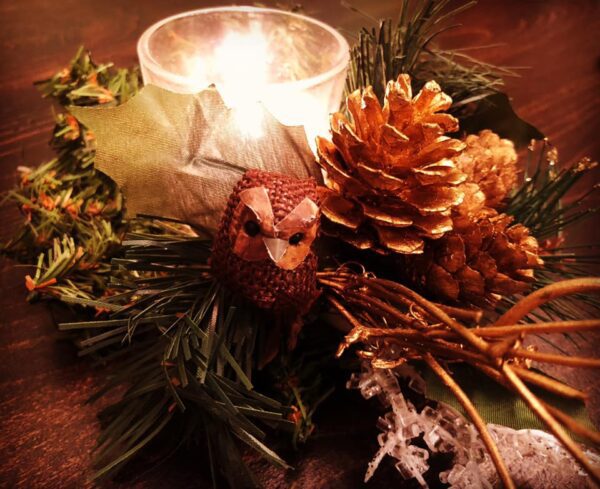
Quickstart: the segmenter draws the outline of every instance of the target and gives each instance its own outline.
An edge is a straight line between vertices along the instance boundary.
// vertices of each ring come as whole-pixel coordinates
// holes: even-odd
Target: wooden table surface
[[[39,488],[88,487],[90,454],[98,429],[95,417],[98,407],[83,404],[103,375],[86,362],[77,359],[70,344],[58,340],[51,311],[45,304],[26,305],[23,277],[26,271],[5,260],[0,265],[0,487]],[[450,32],[442,38],[445,47],[497,45],[474,52],[481,59],[503,65],[524,67],[521,78],[508,80],[508,90],[520,115],[537,126],[557,145],[564,162],[586,155],[600,159],[599,117],[600,113],[600,2],[567,0],[484,0],[461,16],[464,27]],[[53,154],[47,145],[53,122],[49,104],[33,89],[32,81],[47,77],[66,64],[81,43],[89,48],[97,61],[114,61],[118,66],[136,63],[135,42],[146,26],[170,14],[214,4],[203,0],[171,0],[167,2],[94,0],[0,0],[0,191],[12,187],[18,165],[36,165]],[[374,410],[349,393],[344,401],[324,406],[319,436],[308,444],[294,459],[297,470],[286,475],[258,461],[251,462],[267,487],[358,488],[368,461],[375,448]],[[192,455],[168,460],[157,466],[143,461],[116,487],[206,487],[205,470]],[[307,13],[351,33],[365,21],[335,1],[302,1]],[[355,0],[350,3],[376,17],[395,15],[396,0]],[[593,417],[598,422],[598,382],[593,373],[582,376],[570,374],[577,384],[591,389]],[[6,237],[16,216],[13,208],[0,210],[0,231]],[[367,487],[387,487],[385,476]],[[587,234],[589,225],[578,228],[579,236]],[[582,347],[593,352],[594,343]]]

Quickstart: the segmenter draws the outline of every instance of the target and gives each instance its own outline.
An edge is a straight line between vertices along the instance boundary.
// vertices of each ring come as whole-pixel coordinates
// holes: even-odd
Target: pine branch
[[[26,283],[32,293],[30,299],[47,294],[51,296],[88,297],[106,292],[110,259],[118,249],[118,244],[127,226],[122,217],[122,198],[119,190],[112,180],[93,168],[94,152],[94,137],[68,113],[58,113],[50,144],[56,152],[55,158],[34,168],[19,167],[20,179],[18,186],[6,194],[3,203],[17,203],[24,218],[22,224],[9,241],[2,244],[1,252],[19,259],[24,262],[35,264],[38,255],[43,254],[51,261],[57,258],[54,251],[57,242],[85,251],[79,258],[77,266],[55,267],[47,263],[42,271],[38,262],[39,279]],[[139,75],[136,70],[115,70],[110,64],[98,65],[92,61],[89,54],[80,48],[70,65],[47,80],[36,83],[43,96],[53,98],[61,106],[78,105],[119,104],[131,98],[139,89]]]
[[[449,8],[450,0],[415,2],[408,0],[402,0],[397,21],[389,19],[381,20],[377,28],[364,28],[359,32],[357,42],[351,50],[350,64],[346,87],[347,94],[370,85],[382,104],[388,80],[395,80],[402,72],[411,75],[415,90],[419,90],[428,80],[435,79],[442,84],[443,90],[451,96],[454,102],[452,110],[457,113],[466,104],[478,101],[498,92],[503,85],[503,77],[516,75],[513,71],[481,62],[459,51],[444,51],[433,46],[434,39],[448,28],[443,26],[450,19],[474,5],[476,1],[468,1],[454,8]]]
[[[267,371],[269,375],[268,384],[276,387],[276,396],[282,399],[284,405],[289,407],[290,411],[289,418],[295,423],[295,427],[292,441],[295,447],[307,441],[316,428],[313,417],[317,409],[335,390],[333,375],[339,367],[334,355],[339,338],[330,336],[320,329],[316,332],[309,327],[303,333],[300,341],[295,350],[291,352],[284,352],[269,365]]]
[[[93,62],[89,53],[84,48],[80,47],[68,67],[64,68],[48,79],[35,82],[43,96],[53,98],[62,106],[76,105],[81,106],[104,104],[117,105],[126,101],[137,93],[140,87],[140,76],[137,68],[132,70],[120,69],[116,71],[111,63],[99,65]]]
[[[599,209],[592,207],[589,200],[593,192],[597,192],[597,185],[593,186],[584,196],[567,205],[562,202],[577,182],[583,177],[593,171],[597,171],[597,163],[585,158],[567,167],[559,168],[557,150],[546,141],[536,144],[532,143],[529,148],[527,167],[523,184],[508,201],[506,212],[514,216],[517,221],[527,226],[540,242],[542,249],[541,257],[544,261],[544,266],[536,271],[533,290],[537,290],[560,280],[584,277],[600,269],[600,244],[588,243],[578,246],[564,246],[563,242],[572,225],[589,218],[597,217]],[[576,294],[542,306],[539,311],[531,314],[529,319],[579,319],[591,311],[600,311],[600,299],[589,295]],[[501,311],[515,303],[518,298],[504,299],[500,307]]]
[[[143,230],[128,234],[123,244],[123,256],[112,261],[112,295],[98,299],[62,297],[64,301],[105,311],[109,318],[90,322],[60,324],[59,329],[73,333],[81,331],[78,343],[80,355],[94,355],[110,364],[114,373],[105,387],[94,396],[93,401],[116,389],[128,387],[122,399],[102,412],[105,428],[100,438],[96,461],[96,478],[111,477],[144,447],[175,423],[185,426],[184,438],[209,443],[214,459],[213,473],[235,466],[242,467],[244,462],[232,439],[245,444],[276,465],[287,467],[286,463],[265,444],[266,429],[278,427],[292,430],[294,425],[287,418],[288,410],[284,405],[257,392],[253,384],[253,374],[259,331],[267,327],[268,318],[228,294],[213,278],[208,264],[211,243],[194,234],[189,227],[169,222],[152,221],[153,232]],[[239,470],[231,485],[245,487],[253,482],[248,470]]]

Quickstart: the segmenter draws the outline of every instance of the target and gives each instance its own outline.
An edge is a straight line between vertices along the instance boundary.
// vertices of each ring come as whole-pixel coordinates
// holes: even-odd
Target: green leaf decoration
[[[517,147],[523,147],[528,145],[532,139],[539,140],[543,139],[544,135],[539,129],[520,118],[514,110],[508,96],[504,93],[499,92],[487,96],[478,103],[474,113],[462,118],[460,125],[461,130],[470,133],[477,133],[484,129],[489,129],[495,132],[504,138],[512,140]]]
[[[547,431],[546,427],[535,415],[518,395],[495,382],[491,382],[489,378],[470,366],[455,364],[452,368],[453,377],[472,401],[484,420],[488,423],[503,425],[516,429],[535,429]],[[558,396],[539,389],[532,388],[538,398],[561,410],[589,429],[594,429],[583,402]],[[423,369],[422,373],[427,385],[427,397],[448,404],[465,416],[466,414],[454,395],[429,369]],[[571,433],[572,436],[582,441],[576,434]]]
[[[94,133],[97,140],[95,166],[115,181],[125,196],[128,215],[145,214],[177,219],[213,233],[216,229],[230,193],[245,171],[254,168],[281,173],[298,178],[314,177],[321,179],[302,127],[281,125],[260,103],[250,109],[257,112],[261,135],[257,137],[246,133],[245,124],[238,119],[245,109],[228,109],[215,88],[210,88],[196,94],[177,94],[152,85],[143,88],[136,97],[117,107],[105,108],[71,108],[71,113]]]

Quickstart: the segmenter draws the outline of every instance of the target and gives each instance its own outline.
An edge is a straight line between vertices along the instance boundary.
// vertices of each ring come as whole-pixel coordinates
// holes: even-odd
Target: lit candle
[[[216,85],[226,104],[236,110],[239,122],[247,133],[254,137],[261,136],[260,112],[256,104],[261,101],[283,125],[304,125],[309,143],[314,147],[314,136],[328,133],[328,115],[338,109],[343,91],[349,55],[347,42],[338,32],[323,23],[307,17],[279,10],[248,7],[225,7],[196,10],[167,18],[151,26],[141,37],[138,44],[138,52],[144,82],[181,93],[197,93],[211,84]]]

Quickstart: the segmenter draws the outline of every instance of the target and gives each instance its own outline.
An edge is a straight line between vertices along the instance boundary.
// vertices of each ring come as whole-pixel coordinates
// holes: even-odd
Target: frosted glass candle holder
[[[286,125],[302,125],[306,129],[308,140],[312,145],[315,134],[326,134],[328,130],[328,115],[338,109],[343,91],[349,56],[349,45],[338,32],[326,24],[304,16],[279,10],[248,7],[222,7],[196,10],[163,19],[146,30],[138,41],[138,54],[144,81],[180,93],[195,93],[212,84],[216,85],[227,105],[231,107],[246,107],[260,100],[280,122]]]

